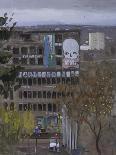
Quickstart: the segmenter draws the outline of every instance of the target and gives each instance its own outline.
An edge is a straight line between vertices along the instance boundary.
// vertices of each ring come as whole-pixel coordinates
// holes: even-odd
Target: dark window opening
[[[38,78],[38,85],[41,85],[41,78]]]
[[[43,65],[43,58],[38,58],[38,65]]]
[[[46,111],[46,104],[43,104],[43,111]]]
[[[28,105],[26,104],[23,105],[24,110],[25,112],[28,108]]]
[[[36,85],[37,83],[37,79],[35,78],[33,78],[33,85]]]
[[[33,91],[33,98],[36,98],[37,96],[37,92],[35,91]]]
[[[21,104],[19,104],[19,111],[22,111],[23,109],[23,105]]]
[[[51,98],[51,92],[49,90],[47,93],[47,98]]]
[[[13,58],[13,63],[15,64],[19,64],[20,63],[19,58]]]
[[[62,84],[65,84],[65,78],[62,78]]]
[[[61,97],[61,92],[58,92],[57,95],[58,98]]]
[[[61,79],[59,78],[57,78],[57,84],[61,82]]]
[[[52,98],[56,98],[56,92],[53,92],[52,94]]]
[[[43,98],[46,98],[46,91],[43,91]]]
[[[40,91],[38,91],[38,98],[42,98],[42,92]]]
[[[52,84],[56,84],[56,78],[52,78]]]
[[[19,85],[22,85],[22,79],[18,79]]]
[[[24,91],[23,96],[24,94],[24,98],[27,98],[27,91]]]
[[[47,84],[51,84],[51,79],[49,78],[47,78]]]
[[[23,80],[23,85],[27,85],[27,79],[25,77]]]
[[[23,55],[27,55],[28,53],[28,48],[26,47],[22,47],[21,50],[21,54]]]
[[[13,54],[19,54],[19,48],[13,48]]]
[[[36,111],[37,111],[37,104],[33,104],[33,110]]]
[[[37,54],[39,55],[43,55],[43,48],[37,48]]]
[[[66,84],[70,84],[71,82],[71,78],[67,77],[69,78],[66,78]]]
[[[42,84],[46,84],[46,78],[42,78]]]
[[[51,113],[52,109],[52,104],[50,102],[48,105],[48,111],[50,111]]]
[[[28,80],[28,85],[31,86],[32,86],[32,79],[30,77]]]
[[[53,104],[53,112],[56,112],[56,104]]]
[[[32,104],[30,103],[28,103],[28,109],[29,111],[32,110]]]
[[[36,54],[36,47],[31,46],[30,49],[30,53],[28,54],[32,54],[30,55]]]
[[[28,98],[32,98],[32,92],[30,91],[28,91]]]
[[[38,111],[42,111],[42,105],[40,104],[38,104]]]
[[[56,65],[62,66],[62,58],[58,58],[57,56],[56,61]]]
[[[57,43],[61,43],[62,41],[62,35],[60,34],[56,34],[55,37],[55,42]]]
[[[23,65],[27,65],[27,58],[21,58],[21,64]]]
[[[30,58],[29,61],[30,66],[31,65],[35,65],[36,63],[35,62],[35,58]]]
[[[55,49],[56,51],[56,55],[62,55],[62,51],[61,47],[57,47],[56,45]]]

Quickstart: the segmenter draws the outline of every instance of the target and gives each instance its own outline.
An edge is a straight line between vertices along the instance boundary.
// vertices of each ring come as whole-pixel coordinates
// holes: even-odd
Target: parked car
[[[49,142],[49,149],[50,151],[54,151],[59,152],[60,150],[60,146],[59,139],[55,137],[51,137],[50,141]]]

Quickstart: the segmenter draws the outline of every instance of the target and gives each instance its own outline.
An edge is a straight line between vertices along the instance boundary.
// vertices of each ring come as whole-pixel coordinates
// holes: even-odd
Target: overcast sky
[[[14,11],[14,18],[18,23],[18,25],[28,25],[47,24],[82,24],[87,25],[91,24],[98,25],[116,25],[116,0],[0,0],[0,15],[2,16],[4,12],[9,12],[7,13],[12,14]]]

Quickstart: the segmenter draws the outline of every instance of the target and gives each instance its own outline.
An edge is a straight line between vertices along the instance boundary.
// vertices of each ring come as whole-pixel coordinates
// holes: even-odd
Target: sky
[[[20,26],[40,25],[41,24],[65,24],[86,25],[116,25],[116,0],[0,0],[0,16],[1,16],[5,13],[3,12],[8,12],[9,16],[13,13],[14,13],[14,20],[17,21],[17,25]]]

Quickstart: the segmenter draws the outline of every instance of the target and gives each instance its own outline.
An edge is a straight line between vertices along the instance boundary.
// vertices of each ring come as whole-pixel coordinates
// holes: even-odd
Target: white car
[[[55,151],[59,152],[60,145],[58,139],[54,138],[51,138],[50,140],[49,147],[50,152],[51,151]]]

